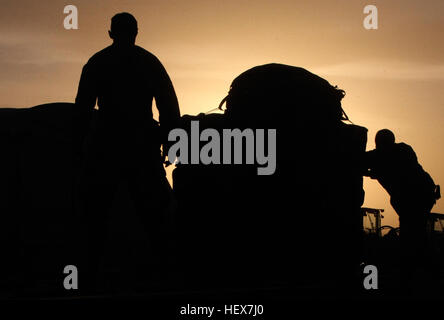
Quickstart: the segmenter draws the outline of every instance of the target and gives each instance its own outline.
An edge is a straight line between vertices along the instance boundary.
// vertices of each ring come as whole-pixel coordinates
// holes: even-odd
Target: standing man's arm
[[[93,110],[96,104],[97,96],[97,81],[91,64],[89,62],[83,67],[78,89],[77,95],[75,101],[74,121],[75,131],[79,136],[80,142],[82,144],[86,135],[88,131],[92,115]]]
[[[155,89],[154,96],[156,101],[156,105],[159,112],[159,120],[163,133],[168,134],[169,131],[177,126],[180,118],[180,111],[178,102],[176,94],[172,83],[165,69],[161,63],[157,60],[157,78],[155,81]]]

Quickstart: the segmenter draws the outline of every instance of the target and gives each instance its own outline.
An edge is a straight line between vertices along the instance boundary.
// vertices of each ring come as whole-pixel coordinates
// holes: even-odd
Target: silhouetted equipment
[[[318,121],[332,121],[336,119],[349,120],[341,106],[341,100],[346,95],[344,91],[332,86],[324,79],[302,68],[279,64],[268,64],[250,69],[238,76],[232,83],[228,94],[219,105],[219,109],[223,110],[224,103],[226,103],[225,116],[245,124],[262,119],[267,120],[269,125],[271,119],[280,119],[285,113],[298,115],[298,119]],[[305,101],[306,105],[298,105],[299,101]],[[278,107],[270,108],[270,105],[275,106],[278,102]],[[297,110],[286,110],[294,108]]]
[[[434,232],[440,232],[444,234],[444,214],[440,213],[432,213],[434,212],[430,213],[431,225],[431,231]]]
[[[21,293],[26,289],[33,288],[45,292],[53,282],[60,280],[53,275],[59,275],[63,267],[71,263],[73,251],[77,237],[75,233],[75,216],[73,210],[73,189],[76,174],[73,155],[72,114],[74,103],[53,103],[24,109],[0,109],[0,139],[2,148],[0,190],[0,201],[2,220],[0,233],[3,259],[0,267],[8,270],[0,280],[0,295],[7,286],[3,281],[9,282],[11,286],[7,292],[11,295]]]
[[[78,267],[83,279],[84,271],[77,263],[82,241],[85,237],[76,208],[78,209],[77,189],[82,163],[78,153],[80,136],[78,119],[75,118],[75,103],[51,103],[23,109],[0,109],[0,142],[3,152],[0,161],[0,210],[2,217],[0,240],[3,257],[0,270],[4,276],[0,280],[0,299],[6,294],[10,297],[62,294],[66,294],[63,284],[63,268],[72,263]],[[108,263],[104,271],[106,275],[113,273],[113,285],[122,287],[135,285],[131,282],[135,277],[142,287],[150,280],[140,276],[147,273],[146,267],[151,265],[153,258],[147,250],[147,242],[141,227],[137,225],[137,216],[131,212],[131,203],[126,203],[125,191],[118,189],[117,194],[117,203],[112,204],[111,211],[126,214],[108,223],[110,235],[107,246],[112,253],[107,255]],[[92,111],[93,123],[96,123],[97,110]],[[116,265],[125,269],[113,271]]]
[[[369,228],[365,228],[366,231],[371,234],[374,234],[380,237],[382,236],[381,231],[381,219],[385,217],[382,216],[382,212],[384,212],[384,209],[379,209],[362,207],[361,211],[364,217],[364,226],[366,220],[370,224]]]
[[[199,280],[206,285],[256,285],[296,282],[329,287],[335,280],[344,285],[346,275],[352,274],[361,254],[362,216],[360,210],[364,197],[362,172],[360,167],[366,144],[367,132],[365,128],[344,123],[346,117],[341,107],[344,91],[332,86],[325,80],[301,68],[277,64],[270,64],[249,69],[233,81],[228,95],[221,104],[226,103],[225,113],[182,117],[182,127],[189,131],[191,120],[200,120],[200,129],[215,128],[221,133],[223,128],[277,129],[277,165],[274,175],[257,176],[257,165],[225,165],[179,164],[173,173],[174,190],[179,204],[178,218],[184,265],[188,266],[190,283]],[[328,276],[328,273],[337,274],[336,278]]]
[[[434,250],[435,255],[435,259],[441,262],[441,268],[444,268],[444,214],[440,213],[432,212],[429,216],[428,232],[431,244],[432,250]]]

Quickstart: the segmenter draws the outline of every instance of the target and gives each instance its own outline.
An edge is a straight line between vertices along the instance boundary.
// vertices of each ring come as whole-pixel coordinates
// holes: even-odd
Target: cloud
[[[54,75],[62,73],[69,68],[71,68],[75,65],[80,70],[83,61],[81,57],[78,57],[63,47],[49,45],[44,41],[39,41],[39,39],[28,39],[17,37],[4,37],[3,34],[0,40],[0,70],[3,70],[0,74],[0,83],[14,82],[27,83],[34,81],[40,81],[45,78],[54,77]]]
[[[312,68],[313,72],[317,73],[324,76],[338,76],[365,79],[383,79],[406,80],[444,80],[444,64],[426,64],[413,62],[385,61],[375,62],[377,61],[357,61],[355,62],[351,62],[320,67],[316,67]]]

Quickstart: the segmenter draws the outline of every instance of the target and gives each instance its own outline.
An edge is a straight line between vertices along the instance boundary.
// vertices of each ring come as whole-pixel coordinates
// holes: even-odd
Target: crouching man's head
[[[389,148],[395,144],[395,136],[392,131],[391,131],[387,129],[383,129],[379,131],[378,131],[375,137],[375,139],[376,149],[381,150],[383,150]]]

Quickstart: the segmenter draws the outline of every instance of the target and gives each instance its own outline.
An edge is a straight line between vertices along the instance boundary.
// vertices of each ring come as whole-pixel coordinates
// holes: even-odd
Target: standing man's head
[[[395,136],[392,131],[391,131],[387,129],[383,129],[379,131],[378,131],[375,137],[376,150],[377,149],[386,149],[395,144]]]
[[[123,13],[119,13],[112,17],[111,22],[111,28],[108,32],[111,39],[113,39],[114,43],[120,45],[134,45],[135,41],[138,31],[137,21],[134,16],[128,13],[124,12]]]

